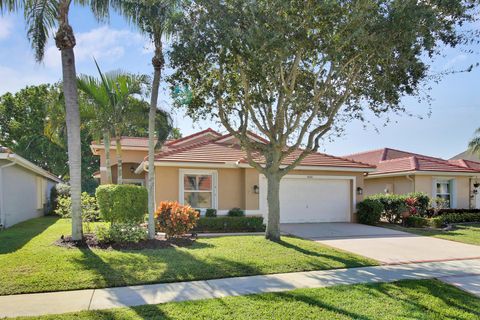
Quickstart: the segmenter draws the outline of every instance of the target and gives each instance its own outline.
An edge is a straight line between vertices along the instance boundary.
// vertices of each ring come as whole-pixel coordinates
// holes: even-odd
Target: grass
[[[169,319],[173,320],[208,319],[332,319],[380,319],[384,320],[395,319],[480,319],[480,299],[449,285],[436,280],[407,280],[394,283],[364,284],[315,289],[303,289],[279,293],[273,293],[216,299],[172,303],[96,311],[89,311],[59,315],[37,317],[42,320],[53,319],[65,320],[76,319],[98,319],[102,320],[119,319],[125,320],[134,319]]]
[[[70,234],[70,220],[44,217],[22,223],[0,233],[0,295],[121,286],[137,284],[184,281],[251,275],[364,266],[377,264],[375,261],[306,240],[290,237],[283,237],[280,243],[270,242],[262,236],[230,236],[214,238],[199,238],[192,247],[155,250],[127,251],[105,250],[71,249],[58,247],[53,244],[62,234]]]
[[[381,225],[383,226],[394,229],[411,233],[424,236],[429,236],[443,239],[465,243],[469,244],[480,245],[480,223],[476,224],[455,224],[455,228],[449,231],[445,231],[433,229],[421,228],[407,228],[396,225]]]

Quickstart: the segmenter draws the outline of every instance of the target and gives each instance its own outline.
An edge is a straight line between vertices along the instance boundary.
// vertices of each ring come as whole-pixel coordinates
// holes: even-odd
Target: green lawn
[[[477,245],[480,245],[480,224],[468,224],[462,225],[456,224],[454,230],[448,231],[436,230],[432,229],[416,228],[407,228],[395,225],[383,225],[383,226],[394,229],[398,230],[412,233],[425,236],[430,236],[438,238],[460,242]]]
[[[265,240],[262,236],[238,236],[211,238],[199,238],[192,247],[157,250],[129,251],[73,249],[59,248],[52,243],[62,235],[70,234],[70,221],[48,217],[27,221],[0,233],[0,295],[37,292],[109,287],[137,284],[194,280],[251,275],[364,266],[377,264],[375,261],[321,245],[311,241],[284,236],[282,242],[276,243]]]
[[[424,280],[418,281],[408,280],[394,283],[368,284],[345,286],[339,286],[317,289],[304,289],[278,293],[274,293],[206,300],[174,303],[97,311],[90,311],[60,315],[48,316],[37,318],[42,320],[51,319],[67,320],[72,319],[168,319],[172,320],[181,319],[244,319],[248,320],[263,319],[377,319],[385,320],[392,319],[480,319],[480,299],[458,289],[435,280]]]

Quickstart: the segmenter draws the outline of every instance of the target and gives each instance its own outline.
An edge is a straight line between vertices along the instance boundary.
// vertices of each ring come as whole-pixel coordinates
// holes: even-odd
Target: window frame
[[[184,179],[185,175],[208,175],[212,177],[212,188],[211,192],[212,196],[212,204],[211,208],[218,209],[218,199],[217,195],[218,183],[218,174],[216,170],[208,170],[186,169],[179,169],[179,204],[185,205],[184,196],[185,198],[185,192],[209,192],[209,191],[205,191],[185,190]],[[209,209],[207,208],[198,208],[192,207],[196,209],[202,210]]]
[[[437,196],[442,196],[449,195],[449,208],[455,208],[457,207],[456,198],[456,180],[451,178],[447,178],[437,177],[433,179],[432,187],[432,191],[433,199],[437,199],[439,197]],[[448,183],[449,187],[449,193],[437,193],[437,184],[439,183]]]

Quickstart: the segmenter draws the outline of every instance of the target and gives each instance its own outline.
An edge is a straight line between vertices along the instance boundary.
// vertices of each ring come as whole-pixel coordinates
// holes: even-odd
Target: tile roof
[[[389,148],[384,148],[382,149],[376,150],[353,154],[345,156],[344,157],[352,160],[364,162],[376,166],[377,170],[369,174],[372,175],[417,171],[450,172],[479,173],[480,171],[480,163],[470,161],[468,163],[463,160],[447,160]]]
[[[162,162],[193,162],[226,164],[229,163],[247,163],[246,157],[246,152],[242,150],[238,144],[216,142],[224,139],[225,135],[213,141],[205,141],[184,147],[161,152],[156,155],[155,160]],[[308,166],[338,167],[347,168],[361,168],[370,169],[373,167],[364,163],[357,162],[342,158],[320,153],[315,153],[308,155],[299,165]],[[287,165],[291,163],[302,150],[294,151],[288,158],[286,158],[283,164]],[[255,161],[263,162],[263,157],[256,157]]]

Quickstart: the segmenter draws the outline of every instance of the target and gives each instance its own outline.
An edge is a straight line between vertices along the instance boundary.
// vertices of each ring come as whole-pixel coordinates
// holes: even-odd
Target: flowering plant
[[[199,218],[199,213],[188,205],[182,205],[174,201],[165,201],[160,203],[155,212],[156,226],[156,231],[164,232],[168,238],[175,237],[183,235],[194,228]]]

